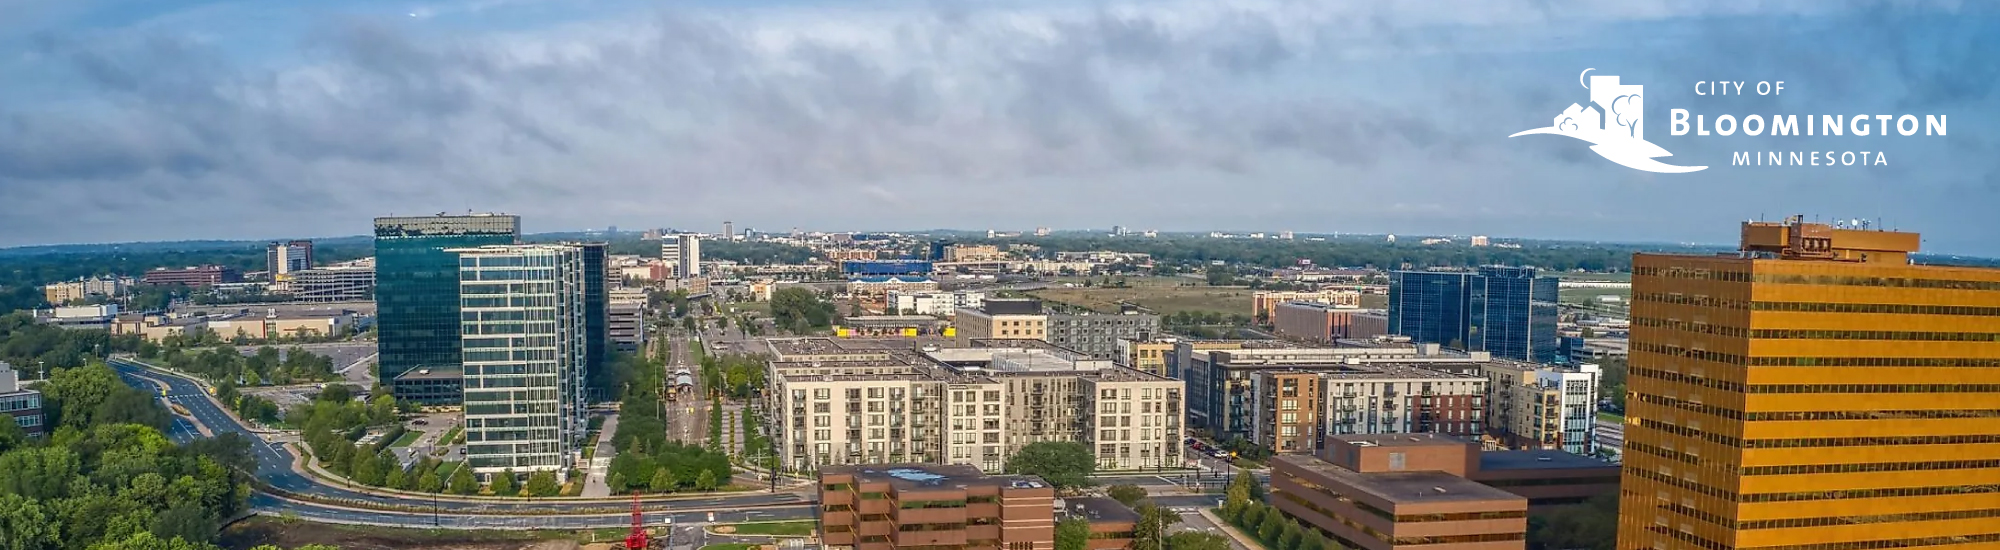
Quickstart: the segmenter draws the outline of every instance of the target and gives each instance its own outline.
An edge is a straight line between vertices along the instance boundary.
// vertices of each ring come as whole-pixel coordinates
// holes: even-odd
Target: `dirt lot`
[[[334,545],[346,550],[604,550],[611,546],[605,543],[581,544],[577,541],[591,539],[592,532],[513,531],[444,531],[348,526],[257,517],[245,520],[226,528],[219,542],[221,547],[231,550],[245,550],[265,543],[287,548],[310,544]],[[598,540],[615,540],[623,535],[622,529],[596,533]]]

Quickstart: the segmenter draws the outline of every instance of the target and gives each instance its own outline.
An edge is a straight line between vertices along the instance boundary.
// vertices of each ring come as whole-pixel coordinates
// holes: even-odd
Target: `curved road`
[[[111,358],[109,362],[127,384],[157,392],[157,386],[139,375],[167,384],[166,399],[185,408],[195,419],[214,433],[237,433],[250,440],[259,478],[275,488],[290,493],[373,505],[430,508],[434,503],[428,498],[387,496],[351,490],[293,471],[293,455],[281,445],[268,443],[230,415],[224,413],[199,385],[188,378],[143,367],[125,359]],[[434,504],[442,514],[466,515],[549,514],[552,509],[618,507],[629,501],[615,499],[593,502],[564,501],[472,502],[439,499]],[[804,498],[790,493],[757,493],[698,498],[645,500],[649,506],[688,510],[737,509],[786,505],[782,509],[810,510]],[[261,494],[251,500],[260,509],[297,513],[302,517],[335,516],[345,518],[396,516],[408,519],[418,515],[428,525],[431,514],[351,509],[308,502],[286,500]],[[169,435],[179,442],[203,436],[177,415]],[[630,513],[623,513],[608,526],[630,525]],[[553,522],[557,515],[526,519]],[[789,513],[773,509],[748,512]],[[480,521],[497,521],[508,518],[489,518]]]

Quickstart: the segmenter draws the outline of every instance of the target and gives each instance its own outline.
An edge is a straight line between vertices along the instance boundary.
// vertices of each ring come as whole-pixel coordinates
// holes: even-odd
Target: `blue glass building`
[[[514,244],[520,239],[518,216],[483,214],[458,216],[385,217],[375,219],[376,287],[379,381],[400,399],[429,404],[458,403],[462,391],[455,374],[461,369],[459,256],[447,249]]]
[[[1538,276],[1533,268],[1488,266],[1473,272],[1422,272],[1402,271],[1390,273],[1390,331],[1420,342],[1438,343],[1451,348],[1490,352],[1494,357],[1546,363],[1556,362],[1560,356],[1557,330],[1558,310],[1558,279]]]

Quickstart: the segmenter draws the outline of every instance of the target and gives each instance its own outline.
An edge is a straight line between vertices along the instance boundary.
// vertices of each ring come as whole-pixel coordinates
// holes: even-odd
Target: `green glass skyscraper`
[[[393,391],[398,398],[428,404],[456,403],[461,399],[460,268],[457,254],[446,250],[518,243],[520,235],[518,215],[477,214],[458,216],[388,217],[375,219],[376,286],[379,382]]]

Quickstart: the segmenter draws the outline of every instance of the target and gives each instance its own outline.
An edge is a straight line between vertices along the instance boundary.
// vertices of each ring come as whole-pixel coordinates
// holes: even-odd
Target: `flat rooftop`
[[[1473,501],[1520,501],[1525,505],[1525,498],[1453,474],[1437,471],[1359,473],[1313,458],[1297,455],[1277,455],[1272,461],[1323,475],[1335,481],[1397,504],[1414,504]]]
[[[1114,499],[1102,497],[1075,497],[1073,498],[1063,498],[1064,512],[1072,517],[1078,517],[1094,523],[1138,522],[1139,516],[1135,511]]]
[[[1468,440],[1446,435],[1431,433],[1407,433],[1403,434],[1353,434],[1333,435],[1328,437],[1359,446],[1400,447],[1444,446],[1463,446],[1469,444]]]
[[[1588,457],[1557,450],[1509,450],[1482,452],[1479,457],[1480,470],[1540,470],[1606,468],[1617,469],[1618,465]]]
[[[1023,488],[1050,488],[1049,484],[1037,476],[1021,475],[988,475],[971,465],[909,464],[886,464],[882,465],[832,465],[819,467],[821,475],[851,475],[860,483],[886,483],[898,490],[926,490],[992,486]]]

